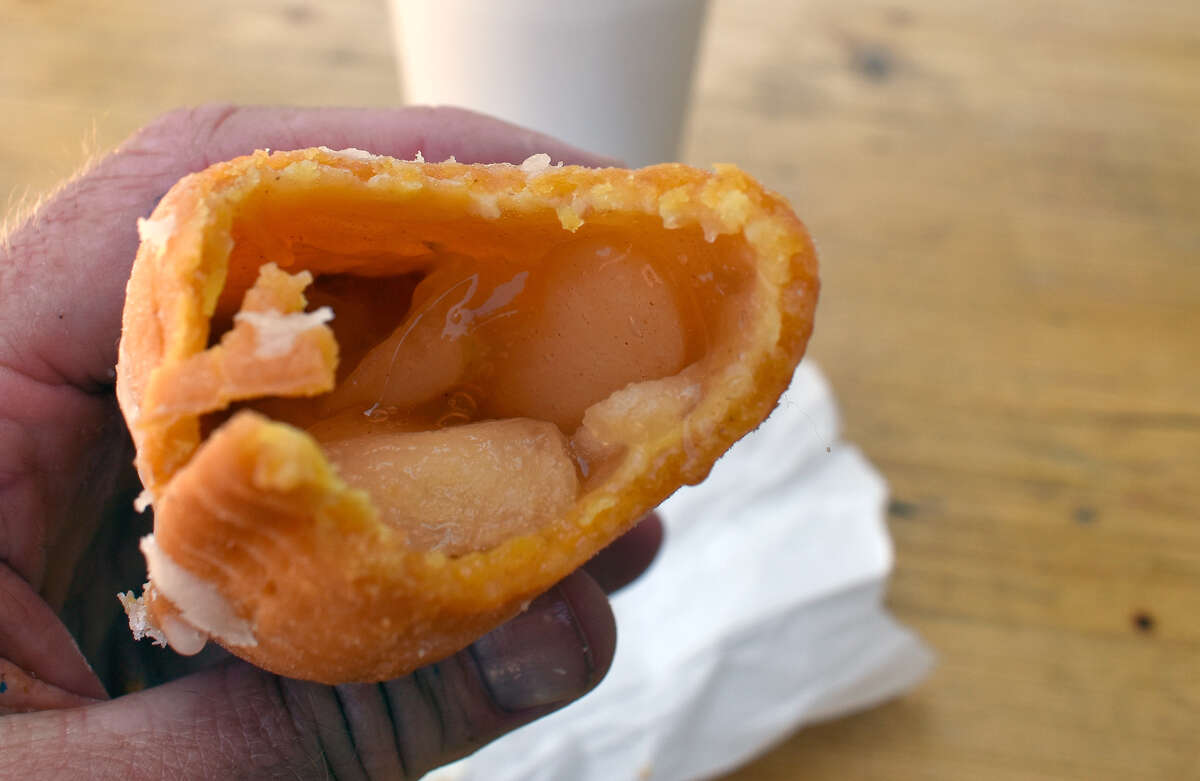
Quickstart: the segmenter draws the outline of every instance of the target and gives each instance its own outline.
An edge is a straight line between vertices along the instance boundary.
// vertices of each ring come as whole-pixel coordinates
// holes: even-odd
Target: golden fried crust
[[[803,227],[784,202],[730,165],[706,172],[677,164],[634,170],[561,167],[409,162],[320,148],[240,157],[182,179],[139,227],[143,239],[129,281],[118,370],[117,394],[137,447],[136,467],[155,505],[155,545],[177,576],[164,588],[153,572],[147,594],[152,621],[161,627],[181,614],[239,656],[277,673],[330,683],[386,680],[454,652],[519,611],[529,600],[572,571],[683,484],[700,481],[727,447],[763,420],[786,387],[810,337],[818,289],[815,254]],[[745,309],[711,324],[720,331],[706,357],[671,377],[631,385],[587,409],[577,442],[619,443],[625,455],[603,479],[590,481],[566,515],[492,548],[457,556],[409,547],[406,536],[383,522],[369,495],[344,483],[315,439],[303,430],[250,410],[237,411],[204,439],[202,416],[257,397],[314,397],[335,387],[339,346],[319,313],[305,311],[304,287],[311,278],[299,267],[263,269],[244,252],[231,264],[235,225],[251,199],[278,191],[290,198],[363,198],[409,216],[432,235],[389,235],[393,255],[441,244],[468,254],[497,236],[533,251],[589,226],[671,235],[692,230],[751,265]],[[379,235],[346,217],[344,254],[303,262],[309,272],[371,274],[369,246]],[[215,318],[231,314],[241,307],[218,343],[209,344]],[[175,601],[210,600],[214,592],[221,604],[192,609]]]

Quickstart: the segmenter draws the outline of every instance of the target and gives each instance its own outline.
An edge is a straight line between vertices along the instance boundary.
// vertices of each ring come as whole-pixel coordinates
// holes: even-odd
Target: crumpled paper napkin
[[[615,660],[605,681],[583,700],[497,741],[468,758],[426,776],[439,781],[579,779],[587,781],[699,779],[740,766],[803,725],[872,706],[914,686],[932,667],[932,655],[920,640],[890,617],[881,603],[894,556],[885,524],[886,483],[854,446],[838,439],[838,415],[830,387],[817,368],[806,360],[770,419],[722,458],[702,485],[681,489],[661,507],[668,533],[658,560],[642,578],[613,599],[620,634]]]

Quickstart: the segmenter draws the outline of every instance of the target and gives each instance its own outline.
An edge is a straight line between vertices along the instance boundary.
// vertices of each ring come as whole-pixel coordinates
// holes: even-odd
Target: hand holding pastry
[[[17,222],[0,250],[0,528],[0,714],[4,769],[30,778],[49,768],[87,768],[90,777],[155,778],[171,772],[223,777],[246,775],[415,777],[583,694],[603,676],[611,658],[615,632],[602,589],[628,581],[650,562],[662,528],[653,519],[639,526],[586,566],[553,588],[512,621],[436,665],[381,683],[329,686],[283,678],[223,655],[215,646],[186,660],[131,638],[115,592],[138,587],[146,572],[136,539],[150,531],[149,515],[137,516],[131,506],[139,486],[130,464],[135,455],[116,404],[114,371],[126,283],[138,244],[136,223],[181,176],[263,148],[355,147],[406,159],[423,150],[428,159],[519,163],[536,153],[591,166],[606,163],[541,136],[472,114],[450,110],[297,110],[208,107],[169,115],[153,123]],[[335,302],[340,290],[332,284],[317,292]]]

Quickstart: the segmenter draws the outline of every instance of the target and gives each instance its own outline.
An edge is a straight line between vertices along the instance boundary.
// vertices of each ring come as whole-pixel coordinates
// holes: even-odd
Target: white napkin
[[[930,669],[933,657],[925,645],[888,615],[881,602],[894,557],[885,524],[886,484],[855,447],[839,440],[836,406],[827,382],[811,362],[804,362],[772,418],[729,451],[702,485],[682,489],[662,506],[668,537],[657,561],[641,579],[615,597],[613,604],[619,629],[618,651],[607,679],[585,699],[497,741],[468,758],[426,776],[437,781],[692,779],[714,776],[748,761],[804,724],[869,707],[913,687]]]

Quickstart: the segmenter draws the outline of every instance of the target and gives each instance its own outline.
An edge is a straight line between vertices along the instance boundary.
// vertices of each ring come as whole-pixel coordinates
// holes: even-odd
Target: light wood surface
[[[736,161],[791,198],[819,241],[825,284],[813,355],[830,375],[843,405],[847,432],[891,480],[897,563],[889,605],[937,649],[941,665],[920,690],[872,712],[803,730],[733,779],[1179,779],[1200,777],[1200,137],[1200,4],[1190,0],[858,0],[715,0],[708,27],[684,155],[688,162]],[[377,0],[336,3],[118,2],[0,2],[0,194],[14,202],[43,189],[162,110],[205,100],[281,103],[392,104],[397,100],[384,5]]]

